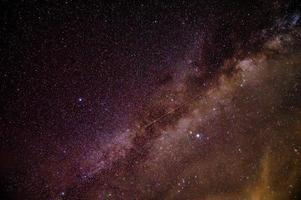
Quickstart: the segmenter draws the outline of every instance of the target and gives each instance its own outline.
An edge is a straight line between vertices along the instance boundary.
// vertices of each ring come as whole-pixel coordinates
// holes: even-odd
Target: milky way
[[[0,48],[5,55],[1,62],[3,67],[1,93],[2,114],[1,118],[1,176],[2,192],[7,199],[186,199],[217,200],[221,199],[270,200],[300,199],[301,173],[301,48],[300,5],[297,1],[255,1],[250,3],[221,1],[194,1],[167,4],[155,1],[148,4],[123,2],[107,3],[76,3],[72,1],[48,3],[44,5],[25,3],[4,3],[2,35],[8,48]]]

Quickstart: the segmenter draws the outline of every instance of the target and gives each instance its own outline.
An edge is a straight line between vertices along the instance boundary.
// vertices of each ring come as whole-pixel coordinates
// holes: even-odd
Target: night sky
[[[210,0],[188,1],[151,1],[144,3],[137,1],[116,1],[109,3],[98,1],[23,1],[15,2],[6,0],[0,2],[0,67],[0,173],[1,199],[74,200],[102,200],[106,199],[119,200],[169,199],[186,200],[301,200],[301,3],[296,0],[265,0],[243,1]]]

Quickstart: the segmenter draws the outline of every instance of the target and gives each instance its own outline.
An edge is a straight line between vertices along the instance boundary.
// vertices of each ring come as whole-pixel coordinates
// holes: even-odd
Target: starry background
[[[267,1],[257,0],[252,2],[219,0],[215,1],[182,1],[169,3],[160,1],[145,3],[134,1],[97,2],[55,1],[1,2],[1,103],[0,132],[1,142],[0,154],[2,194],[8,199],[294,199],[300,198],[300,153],[301,149],[300,104],[301,87],[300,82],[300,3],[296,1]]]

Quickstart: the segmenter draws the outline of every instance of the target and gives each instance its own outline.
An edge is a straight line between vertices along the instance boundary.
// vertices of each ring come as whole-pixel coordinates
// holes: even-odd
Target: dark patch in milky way
[[[300,6],[298,1],[258,1],[249,2],[237,1],[184,1],[177,3],[152,2],[147,4],[130,2],[99,3],[53,2],[44,5],[27,3],[4,3],[3,25],[0,33],[8,49],[1,49],[6,55],[1,61],[5,67],[1,86],[3,113],[0,126],[2,130],[1,135],[1,180],[5,186],[4,193],[11,199],[233,199],[298,199],[301,160],[300,115]]]

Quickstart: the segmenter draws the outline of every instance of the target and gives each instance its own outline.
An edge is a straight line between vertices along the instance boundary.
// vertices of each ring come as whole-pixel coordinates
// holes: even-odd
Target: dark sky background
[[[221,70],[226,61],[234,58],[238,60],[262,49],[264,43],[277,34],[290,31],[291,26],[297,24],[300,16],[300,5],[298,1],[265,1],[261,0],[251,1],[189,1],[171,2],[153,1],[146,3],[135,1],[115,1],[110,3],[86,1],[69,1],[23,1],[17,2],[1,1],[0,33],[1,43],[1,96],[0,137],[1,141],[0,156],[1,169],[0,173],[5,195],[12,199],[38,199],[68,198],[67,191],[76,196],[76,190],[87,191],[81,187],[82,182],[92,185],[106,176],[96,174],[91,181],[81,180],[95,164],[81,164],[90,159],[87,155],[94,151],[105,152],[104,146],[114,146],[112,141],[123,132],[136,126],[148,118],[156,119],[166,112],[170,106],[156,100],[156,94],[164,88],[171,91],[177,83],[177,78],[191,69],[202,71],[201,75],[194,73],[188,77],[189,92],[183,94],[185,100],[204,89],[202,85],[218,79],[225,71]],[[131,151],[125,160],[135,160],[138,156],[148,158],[145,154],[137,156]],[[143,138],[142,146],[159,138],[151,136]],[[126,171],[129,169],[118,164],[109,171]],[[177,123],[180,116],[167,123]],[[138,142],[134,139],[134,148],[138,148]],[[55,186],[58,181],[66,183]],[[119,187],[118,181],[106,181],[113,182]],[[174,105],[183,105],[180,101]],[[143,199],[152,199],[146,195]],[[125,187],[131,187],[129,182]],[[86,196],[81,199],[91,199]]]
[[[65,3],[59,2],[37,3],[4,3],[3,10],[4,25],[1,32],[7,46],[1,51],[6,54],[2,59],[7,66],[3,74],[3,91],[7,94],[2,103],[7,115],[6,120],[14,126],[36,132],[42,132],[46,130],[63,132],[76,127],[79,123],[86,122],[102,127],[106,125],[106,121],[111,121],[120,115],[141,105],[145,100],[160,84],[160,73],[174,69],[175,63],[187,58],[198,62],[200,52],[198,42],[200,31],[205,32],[205,47],[201,50],[206,64],[211,65],[213,71],[217,69],[221,61],[232,54],[236,45],[252,47],[248,46],[250,35],[270,25],[277,16],[273,16],[273,10],[269,9],[271,3],[265,3],[261,1],[249,3],[230,3],[226,1],[218,1],[194,3],[185,2],[168,4],[157,2],[150,4],[117,2],[113,3],[79,3],[66,1]],[[194,55],[185,55],[187,51],[192,51]],[[99,118],[103,118],[100,123]]]

